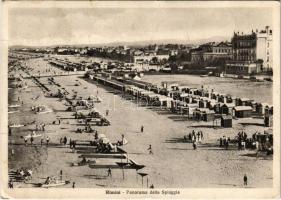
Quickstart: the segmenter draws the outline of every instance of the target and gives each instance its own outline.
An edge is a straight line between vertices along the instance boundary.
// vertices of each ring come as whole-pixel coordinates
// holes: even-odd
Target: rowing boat
[[[25,126],[26,125],[18,124],[15,124],[8,126],[12,128],[17,128]]]
[[[8,114],[17,113],[20,111],[18,110],[14,111],[8,111]]]
[[[44,188],[55,187],[69,184],[71,182],[67,180],[65,181],[57,181],[54,183],[47,184],[43,183],[40,183],[39,186],[40,187]]]
[[[16,104],[12,105],[8,105],[9,108],[13,108],[20,107],[22,105]]]

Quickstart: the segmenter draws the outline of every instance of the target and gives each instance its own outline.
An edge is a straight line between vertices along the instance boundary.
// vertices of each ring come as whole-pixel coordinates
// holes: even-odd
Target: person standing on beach
[[[25,146],[27,146],[27,139],[28,138],[24,137]]]
[[[60,170],[60,180],[62,180],[63,172],[64,171]]]
[[[13,181],[10,179],[8,183],[8,187],[11,188],[13,188]]]
[[[152,149],[152,147],[150,143],[148,150],[149,150],[149,154],[153,154]]]
[[[43,139],[41,139],[41,148],[43,145]]]
[[[72,187],[74,190],[75,186],[75,182],[73,182]]]
[[[32,146],[34,139],[32,135],[30,139],[31,144]]]
[[[68,144],[67,143],[67,139],[65,135],[64,140],[64,145]]]
[[[203,133],[204,132],[200,131],[201,139],[202,141],[204,138]]]
[[[47,136],[46,141],[46,145],[48,146],[50,138]]]
[[[45,131],[45,124],[43,122],[42,127],[42,131]]]
[[[8,129],[8,135],[11,136],[12,135],[12,131],[10,127]]]
[[[111,168],[108,168],[107,173],[108,171],[108,175],[106,176],[111,177],[112,177]]]
[[[141,128],[141,132],[142,134],[144,130],[144,126],[142,124]]]
[[[247,181],[248,179],[246,173],[243,178],[244,184],[244,186],[247,186]]]
[[[196,142],[193,142],[193,149],[196,150],[197,148]]]
[[[201,140],[200,139],[200,132],[198,130],[197,137],[197,141]]]

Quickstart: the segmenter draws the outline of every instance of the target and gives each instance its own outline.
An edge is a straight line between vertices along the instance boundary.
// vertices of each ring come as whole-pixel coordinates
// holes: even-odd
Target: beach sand
[[[272,187],[272,159],[256,158],[255,151],[246,150],[238,151],[236,146],[226,150],[218,147],[218,139],[223,136],[232,138],[242,129],[250,136],[257,131],[263,132],[269,128],[257,125],[263,123],[263,119],[245,119],[233,120],[233,128],[212,128],[212,122],[197,122],[164,110],[139,106],[135,101],[128,98],[124,99],[121,94],[117,94],[115,90],[98,85],[91,81],[85,80],[77,75],[65,76],[55,77],[55,81],[68,91],[72,95],[74,90],[78,92],[78,96],[86,98],[97,94],[103,101],[95,105],[97,110],[104,114],[108,108],[111,126],[94,126],[93,128],[104,134],[113,142],[120,140],[123,133],[129,143],[123,147],[128,153],[128,157],[145,166],[141,171],[149,174],[144,179],[144,187],[146,187],[148,177],[148,185],[152,184],[157,188],[165,187],[174,188],[194,188],[203,187],[210,188],[243,187],[243,175],[248,174],[248,187]],[[32,168],[34,172],[32,182],[43,182],[47,176],[59,176],[59,172],[63,169],[63,178],[76,183],[76,187],[90,188],[105,187],[142,187],[141,177],[133,169],[125,170],[125,180],[122,179],[122,169],[112,169],[112,178],[107,177],[107,169],[92,169],[87,166],[71,167],[71,162],[79,162],[79,154],[72,152],[69,146],[58,145],[60,138],[65,137],[73,139],[86,140],[93,139],[93,134],[84,133],[80,134],[74,132],[79,127],[76,120],[71,119],[73,112],[65,112],[65,101],[60,101],[56,98],[46,98],[42,93],[42,89],[35,85],[32,79],[25,79],[29,87],[30,92],[21,92],[17,89],[9,89],[9,104],[15,104],[19,95],[24,104],[19,109],[20,113],[9,114],[9,124],[16,123],[26,124],[34,120],[38,123],[46,123],[46,131],[42,133],[44,138],[50,137],[50,147],[40,146],[40,139],[36,138],[33,146],[24,146],[24,140],[20,137],[29,134],[35,128],[34,124],[19,128],[12,128],[12,134],[9,138],[9,170],[15,170],[21,167]],[[192,144],[183,142],[183,136],[194,130],[201,130],[204,134],[204,139],[197,150],[193,150]],[[27,65],[33,68],[35,72],[41,69],[41,75],[50,65],[40,57],[39,59],[26,60]],[[53,110],[53,112],[44,114],[35,114],[30,111],[30,107],[35,105],[44,105]],[[58,86],[49,84],[47,78],[39,78],[52,92],[57,92]],[[98,163],[112,163],[120,161],[120,159],[98,159]],[[32,187],[32,184],[17,183],[17,187]],[[61,125],[55,125],[51,123],[61,117]],[[244,126],[240,123],[248,122],[257,124]],[[153,155],[149,154],[148,148],[152,144]],[[74,86],[78,79],[81,84],[80,86]],[[140,133],[140,127],[144,125],[144,132]],[[60,68],[50,67],[59,73]],[[15,154],[11,156],[11,149],[15,149]],[[36,100],[31,99],[39,95],[41,96]],[[68,185],[61,187],[72,187]]]

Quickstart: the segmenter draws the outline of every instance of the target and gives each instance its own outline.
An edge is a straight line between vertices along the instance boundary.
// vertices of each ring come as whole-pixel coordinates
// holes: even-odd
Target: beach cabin
[[[265,109],[267,105],[268,107],[268,104],[266,103],[257,103],[256,108],[256,110],[257,114],[262,115],[266,114],[265,113]]]
[[[172,105],[173,99],[165,96],[162,96],[158,95],[158,101],[160,102],[160,106],[165,107],[168,109],[171,109]]]
[[[251,117],[252,115],[252,107],[250,106],[237,106],[233,108],[234,113],[233,111],[233,113],[235,117],[240,118],[244,118]]]
[[[229,128],[232,127],[232,116],[230,115],[222,115],[221,118],[221,127],[225,128]]]
[[[198,109],[198,104],[191,104],[193,103],[189,104],[186,105],[187,109],[187,113],[188,117],[194,116],[193,115],[194,111],[197,107]]]
[[[231,99],[231,103],[232,103],[236,106],[238,106],[238,98],[234,96],[230,97]]]
[[[251,102],[252,102],[254,101],[247,98],[238,98],[238,106],[251,106]]]
[[[206,122],[210,121],[214,121],[215,119],[215,112],[213,110],[210,110],[203,112],[203,121],[207,121]]]
[[[172,99],[174,100],[171,102],[171,111],[174,112],[179,112],[180,110],[179,106],[181,105],[181,101],[180,100],[176,100]]]
[[[273,116],[271,115],[266,115],[264,118],[264,125],[267,127],[272,127],[273,125]]]
[[[269,105],[265,106],[265,115],[273,115],[273,107],[274,106]]]
[[[211,95],[211,99],[213,99],[217,101],[218,100],[217,97],[219,96],[218,92],[212,92]]]
[[[200,121],[198,120],[207,121],[205,122],[209,121],[213,121],[215,118],[215,113],[214,111],[207,108],[196,108],[193,113],[193,117],[194,119]]]
[[[196,93],[197,89],[198,88],[190,88],[188,93],[192,95],[198,95]]]
[[[214,112],[216,113],[220,113],[220,111],[221,103],[216,102],[216,103],[213,108]]]
[[[218,97],[218,102],[225,103],[227,103],[227,95],[225,94],[220,94]]]
[[[257,113],[256,112],[257,103],[255,101],[252,101],[250,105],[253,109],[253,112]]]
[[[221,105],[219,109],[220,111],[219,112],[220,114],[224,114],[228,115],[228,114],[232,115],[233,109],[235,106],[235,104],[231,103],[225,103]]]
[[[168,96],[169,92],[166,88],[163,88],[159,90],[159,94],[162,95]]]
[[[218,104],[216,100],[212,99],[210,99],[212,100],[208,99],[207,104],[207,108],[214,110],[216,105],[217,104]]]
[[[179,84],[176,82],[171,82],[163,81],[165,82],[161,82],[161,86],[167,90],[172,91],[172,90],[176,90],[177,87],[178,89]]]
[[[187,100],[189,95],[186,93],[181,93],[179,97],[179,101],[180,100],[187,103]]]
[[[201,97],[199,100],[199,108],[207,108],[208,104],[208,98],[206,97]]]
[[[203,96],[209,98],[211,97],[211,93],[207,90],[204,90],[204,92]]]
[[[177,89],[179,92],[187,92],[188,88],[188,86],[178,86]]]

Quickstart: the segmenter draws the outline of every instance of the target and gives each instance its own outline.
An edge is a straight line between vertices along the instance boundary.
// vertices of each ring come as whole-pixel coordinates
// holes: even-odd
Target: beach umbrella
[[[115,163],[118,165],[121,169],[122,168],[123,181],[125,179],[124,168],[128,163],[118,162]]]
[[[142,188],[143,186],[143,177],[147,176],[149,174],[140,172],[138,173],[142,178]]]

